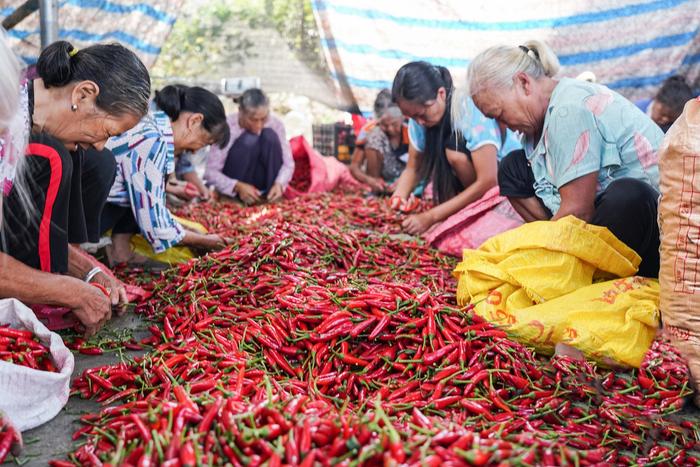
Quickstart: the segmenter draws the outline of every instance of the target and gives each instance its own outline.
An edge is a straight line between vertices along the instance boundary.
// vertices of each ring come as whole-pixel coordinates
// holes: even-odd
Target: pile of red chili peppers
[[[74,438],[83,443],[65,460],[53,465],[305,465],[593,465],[598,464],[697,465],[700,460],[700,424],[679,414],[688,391],[686,366],[676,352],[661,340],[653,344],[640,371],[605,370],[566,359],[541,357],[455,303],[454,261],[399,235],[400,216],[389,211],[383,201],[353,195],[327,194],[304,197],[281,205],[240,209],[208,204],[191,209],[185,214],[238,240],[234,246],[170,270],[153,284],[153,298],[137,309],[155,322],[145,343],[153,347],[146,355],[124,363],[87,370],[74,382],[74,392],[110,406],[84,417]]]
[[[40,342],[38,338],[29,330],[12,328],[6,325],[0,325],[0,360],[19,365],[43,371],[56,372],[57,370],[52,360],[49,348]]]

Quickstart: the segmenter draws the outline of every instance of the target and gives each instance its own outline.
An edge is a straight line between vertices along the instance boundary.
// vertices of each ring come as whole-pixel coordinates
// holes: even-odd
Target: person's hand
[[[261,194],[259,190],[254,186],[250,184],[238,181],[236,184],[234,190],[238,195],[241,201],[247,204],[258,204],[261,200]]]
[[[434,223],[431,215],[429,211],[419,214],[415,214],[408,217],[403,221],[402,226],[407,233],[411,235],[419,235],[423,233],[431,227]]]
[[[201,193],[199,189],[195,184],[186,181],[185,186],[185,194],[191,199],[201,196]]]
[[[212,198],[212,194],[210,190],[205,186],[201,186],[201,189],[199,189],[199,196],[202,201],[210,201]]]
[[[384,193],[387,189],[386,182],[382,179],[381,178],[369,177],[368,181],[367,179],[367,184],[369,185],[373,192],[378,193]]]
[[[395,210],[399,210],[404,202],[405,204],[405,199],[397,195],[392,195],[389,201],[389,205],[391,209]]]
[[[408,199],[404,199],[397,195],[393,195],[390,200],[390,207],[395,210],[398,210],[402,212],[407,213],[411,212],[417,209],[420,204],[420,200],[412,194],[411,194]]]
[[[209,234],[205,236],[203,247],[211,250],[215,250],[224,248],[229,245],[232,244],[234,240],[231,238],[225,237],[218,235],[213,234]]]
[[[110,276],[104,272],[100,272],[92,278],[91,283],[95,283],[100,284],[109,292],[112,305],[122,307],[129,302],[127,296],[124,284],[120,281]]]
[[[193,192],[192,190],[187,188],[187,184],[179,181],[171,181],[173,180],[167,182],[166,188],[166,192],[186,201],[189,201],[196,197],[198,193],[198,191]]]
[[[111,305],[110,301],[104,293],[98,288],[83,282],[79,282],[76,287],[71,287],[71,296],[73,303],[71,307],[74,314],[85,328],[85,336],[88,337],[95,334],[105,323],[111,319]]]
[[[281,199],[283,195],[283,189],[281,185],[277,183],[274,183],[270,189],[267,195],[267,201],[270,202],[275,202]]]

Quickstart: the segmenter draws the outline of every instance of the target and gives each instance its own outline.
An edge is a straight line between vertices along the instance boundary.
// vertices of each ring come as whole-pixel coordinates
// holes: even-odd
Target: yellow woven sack
[[[464,250],[462,261],[453,272],[458,279],[457,301],[461,305],[474,304],[476,313],[495,324],[502,326],[514,337],[542,352],[552,352],[556,343],[563,342],[582,350],[588,357],[604,363],[607,358],[631,366],[639,366],[654,336],[658,321],[658,282],[635,278],[591,284],[610,278],[631,276],[636,272],[641,258],[604,228],[587,224],[572,216],[553,222],[536,222],[527,224],[492,238],[475,250]]]
[[[189,247],[183,246],[179,246],[173,247],[161,253],[154,253],[150,243],[141,235],[133,235],[131,239],[131,246],[135,253],[163,263],[166,263],[171,265],[183,263],[188,261],[196,256],[194,252]],[[202,224],[189,220],[173,216],[182,226],[189,230],[200,233],[206,234],[207,230]]]

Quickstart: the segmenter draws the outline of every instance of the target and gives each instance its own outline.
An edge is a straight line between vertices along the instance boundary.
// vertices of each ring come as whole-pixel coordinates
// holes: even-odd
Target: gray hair
[[[375,119],[379,119],[383,114],[390,106],[395,105],[392,98],[391,91],[385,88],[380,91],[377,95],[374,102],[373,109]]]
[[[7,42],[6,35],[4,29],[0,28],[0,69],[4,70],[0,77],[0,133],[8,128],[19,107],[19,89],[21,73],[21,66],[19,61]]]
[[[256,88],[252,88],[245,91],[236,101],[239,105],[240,111],[244,112],[263,107],[269,107],[269,97],[260,89]]]
[[[403,114],[400,108],[396,104],[392,104],[385,108],[377,115],[377,119],[388,118],[395,118],[393,119],[403,118]]]
[[[535,79],[555,76],[560,68],[559,60],[550,47],[541,41],[531,40],[520,46],[497,46],[489,48],[477,55],[470,64],[467,70],[467,83],[470,95],[472,96],[487,88],[503,89],[513,87],[513,78],[519,73],[525,73]]]

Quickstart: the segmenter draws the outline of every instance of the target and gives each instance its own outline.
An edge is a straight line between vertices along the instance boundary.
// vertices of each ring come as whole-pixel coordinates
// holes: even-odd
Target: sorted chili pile
[[[226,465],[376,465],[398,463],[412,465],[496,465],[504,461],[517,465],[579,465],[643,463],[697,465],[700,431],[697,421],[679,417],[687,390],[687,367],[674,350],[661,341],[655,343],[639,371],[604,370],[564,358],[544,359],[454,303],[453,261],[411,240],[385,233],[398,233],[400,217],[388,211],[383,200],[337,195],[318,195],[294,200],[289,204],[244,209],[205,205],[187,212],[213,230],[238,238],[235,246],[170,270],[154,283],[154,297],[138,309],[155,322],[145,343],[153,347],[145,356],[119,364],[86,370],[74,385],[74,392],[112,406],[82,417],[84,424],[73,438],[84,443],[59,465]]]
[[[19,365],[43,371],[56,372],[57,370],[51,358],[50,349],[39,341],[39,340],[30,330],[12,328],[7,325],[0,325],[0,360]]]
[[[7,423],[0,413],[0,464],[2,464],[10,453],[14,446],[20,443],[20,435],[11,424]]]

